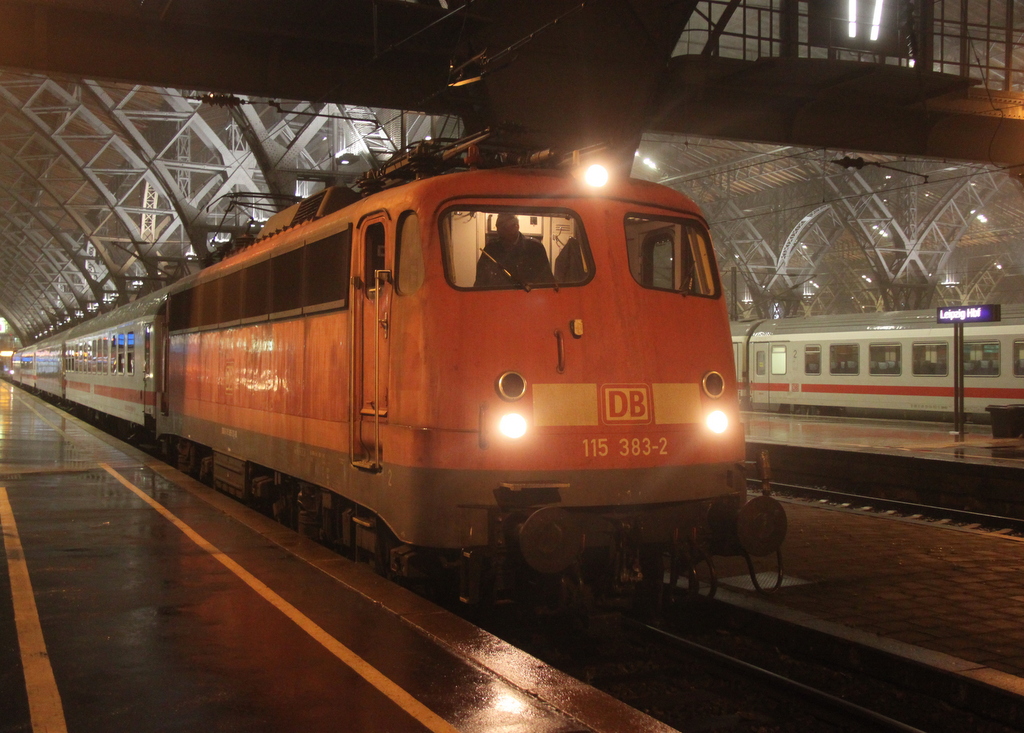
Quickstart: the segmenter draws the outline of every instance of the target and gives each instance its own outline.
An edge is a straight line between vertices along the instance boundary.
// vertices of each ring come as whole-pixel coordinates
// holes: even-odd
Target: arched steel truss
[[[1022,299],[1008,285],[1007,276],[1021,277],[1020,233],[1024,232],[1020,186],[996,167],[928,160],[908,160],[831,151],[676,138],[649,135],[642,142],[633,173],[674,186],[696,199],[707,213],[720,258],[724,283],[735,317],[745,317],[908,309],[997,297],[1005,303]],[[988,247],[986,258],[974,254],[982,243]]]
[[[28,341],[160,287],[209,262],[223,242],[252,228],[294,197],[308,195],[324,185],[351,183],[364,171],[386,160],[403,146],[428,136],[457,136],[461,130],[457,121],[374,108],[215,97],[162,88],[55,79],[41,75],[1,72],[0,83],[0,250],[5,266],[0,274],[0,313],[23,339]],[[272,200],[260,202],[261,194],[276,194]],[[239,199],[234,194],[257,194]]]

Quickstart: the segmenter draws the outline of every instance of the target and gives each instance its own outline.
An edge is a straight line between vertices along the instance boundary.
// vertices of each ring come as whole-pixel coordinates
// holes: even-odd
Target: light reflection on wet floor
[[[748,442],[800,446],[813,448],[901,455],[914,455],[920,457],[1020,467],[1024,466],[1024,439],[992,438],[990,425],[968,425],[964,442],[957,442],[949,424],[907,421],[749,413],[744,413],[742,418]]]

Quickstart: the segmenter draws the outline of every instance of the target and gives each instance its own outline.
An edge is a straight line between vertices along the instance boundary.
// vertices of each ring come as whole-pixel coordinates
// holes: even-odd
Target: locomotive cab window
[[[859,374],[859,344],[835,344],[830,346],[830,373],[834,375],[855,375]]]
[[[963,367],[965,376],[1000,376],[1000,342],[965,342],[963,348]]]
[[[705,228],[695,221],[654,218],[638,215],[628,215],[625,220],[627,252],[631,274],[638,283],[646,288],[679,292],[684,295],[717,296],[718,292],[709,237]]]
[[[814,375],[816,376],[821,374],[821,349],[820,345],[806,345],[804,351],[804,371],[805,375]]]
[[[593,266],[582,224],[572,212],[530,209],[492,209],[461,207],[444,212],[440,221],[446,272],[450,284],[459,289],[520,289],[529,291],[534,288],[582,285],[592,278]]]
[[[902,370],[901,359],[901,344],[869,344],[869,371],[871,375],[900,375]]]

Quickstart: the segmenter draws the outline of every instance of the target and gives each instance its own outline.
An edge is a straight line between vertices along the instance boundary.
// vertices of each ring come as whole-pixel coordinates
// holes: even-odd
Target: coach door
[[[770,403],[770,380],[768,367],[770,348],[769,343],[751,343],[750,385],[752,406],[756,409],[765,409]]]
[[[380,471],[382,458],[381,428],[387,419],[388,409],[390,312],[393,289],[391,260],[393,256],[393,248],[390,243],[392,224],[386,211],[366,217],[358,226],[358,241],[352,301],[353,345],[352,413],[351,418],[351,459],[354,466],[369,470]]]

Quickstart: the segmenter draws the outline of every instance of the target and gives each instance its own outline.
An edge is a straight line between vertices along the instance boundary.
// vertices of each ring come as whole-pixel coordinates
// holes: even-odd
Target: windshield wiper
[[[692,259],[688,259],[682,274],[681,283],[681,292],[684,297],[693,293],[694,278],[696,269],[696,262]]]
[[[508,276],[510,280],[517,284],[527,292],[531,292],[531,286],[507,270],[496,258],[484,249],[480,251],[486,256]]]

